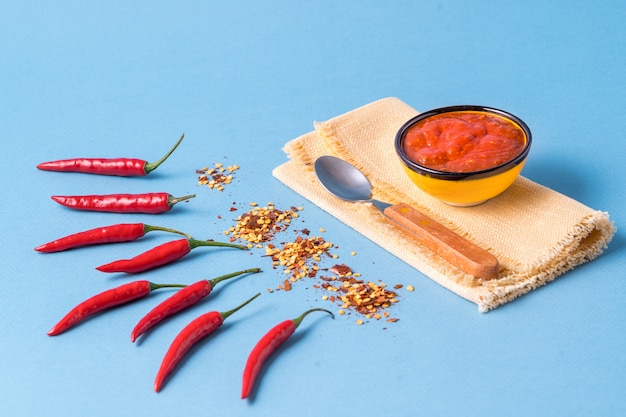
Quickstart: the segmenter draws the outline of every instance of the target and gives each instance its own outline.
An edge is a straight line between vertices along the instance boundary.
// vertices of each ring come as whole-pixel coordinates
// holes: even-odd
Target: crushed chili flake
[[[236,226],[232,226],[223,233],[230,237],[230,241],[243,240],[248,242],[248,247],[265,248],[265,256],[271,257],[273,269],[282,269],[283,279],[275,288],[268,288],[268,292],[281,291],[291,291],[294,283],[305,278],[316,278],[313,288],[328,292],[321,299],[340,305],[339,315],[354,313],[362,315],[363,319],[358,319],[356,323],[363,324],[367,320],[382,320],[391,323],[400,320],[392,316],[386,310],[399,301],[397,292],[387,289],[387,285],[379,280],[377,283],[360,279],[361,274],[353,272],[352,268],[345,264],[336,264],[329,268],[320,268],[324,258],[337,259],[338,255],[330,251],[339,247],[319,236],[310,236],[311,232],[307,227],[293,232],[298,235],[292,241],[278,243],[274,240],[277,234],[286,230],[304,208],[292,206],[289,210],[278,210],[272,202],[261,208],[257,203],[251,201],[249,211],[236,218]],[[330,272],[335,275],[327,276],[319,275],[320,270]],[[393,288],[398,290],[404,287],[397,283]],[[413,291],[412,286],[408,286],[407,291]],[[320,227],[321,232],[326,231]],[[352,251],[353,256],[357,253]],[[231,211],[237,210],[233,207]]]
[[[338,264],[330,268],[330,271],[338,275],[344,276],[348,276],[352,274],[352,271],[350,267],[344,264]]]
[[[368,319],[372,319],[379,320],[383,317],[388,318],[386,321],[391,322],[397,321],[397,318],[389,318],[390,314],[386,311],[382,312],[393,304],[398,302],[398,296],[396,292],[387,289],[387,284],[381,283],[367,282],[355,276],[361,274],[353,274],[351,268],[343,264],[335,265],[329,269],[337,276],[323,277],[319,277],[323,281],[321,287],[326,291],[337,294],[337,296],[323,296],[322,299],[339,303],[342,312],[351,311],[364,315]]]
[[[239,169],[239,165],[235,165],[224,167],[222,163],[216,162],[211,168],[205,167],[196,170],[196,174],[198,174],[198,185],[205,185],[209,188],[218,190],[223,192],[225,184],[230,184],[234,178],[233,173]]]
[[[253,208],[236,219],[237,223],[224,232],[225,235],[231,235],[231,241],[239,239],[247,241],[254,244],[258,244],[269,241],[274,237],[276,233],[283,231],[288,228],[292,220],[298,217],[297,210],[280,210],[276,208],[271,203],[264,207],[260,207],[255,203],[249,203]]]
[[[331,256],[330,250],[334,245],[330,242],[325,241],[322,237],[306,237],[299,236],[292,242],[285,243],[280,249],[271,243],[266,246],[266,256],[271,257],[274,268],[282,267],[284,273],[290,275],[290,280],[293,282],[306,277],[312,278],[316,276],[319,270],[318,264],[324,256]]]

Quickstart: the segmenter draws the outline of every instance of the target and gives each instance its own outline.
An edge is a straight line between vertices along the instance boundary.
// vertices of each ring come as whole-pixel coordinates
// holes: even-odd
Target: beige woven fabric
[[[607,213],[594,210],[566,196],[521,177],[503,194],[479,206],[464,208],[449,206],[423,193],[408,179],[394,151],[394,137],[400,126],[418,112],[397,98],[385,98],[316,125],[315,130],[287,143],[284,149],[290,159],[273,171],[274,176],[286,185],[449,290],[478,305],[479,311],[486,312],[553,280],[565,272],[598,256],[611,240],[616,230]],[[346,202],[329,194],[318,182],[313,169],[313,162],[321,155],[335,155],[351,163],[364,172],[373,185],[373,198],[392,203],[407,203],[497,256],[501,266],[499,279],[485,281],[466,275],[389,224],[381,213],[371,204]]]

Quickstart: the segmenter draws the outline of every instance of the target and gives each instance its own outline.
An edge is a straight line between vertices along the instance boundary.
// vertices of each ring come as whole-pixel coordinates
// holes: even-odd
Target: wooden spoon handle
[[[421,243],[444,259],[468,274],[484,279],[493,279],[498,277],[499,271],[499,262],[493,255],[445,227],[431,218],[405,204],[397,204],[383,210],[388,220],[416,240]]]

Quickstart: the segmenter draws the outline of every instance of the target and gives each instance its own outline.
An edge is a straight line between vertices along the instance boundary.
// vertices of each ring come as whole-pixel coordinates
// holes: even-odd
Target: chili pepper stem
[[[182,235],[189,239],[192,239],[192,236],[187,233],[173,229],[159,226],[156,226],[144,224],[144,232],[146,233],[152,231],[161,231],[173,233]]]
[[[154,162],[146,163],[144,167],[144,170],[146,174],[147,174],[154,170],[164,162],[174,151],[179,145],[182,141],[184,137],[184,132],[181,136],[171,149],[160,159]]]
[[[226,280],[243,274],[250,273],[257,273],[261,271],[261,269],[259,268],[250,268],[252,269],[248,269],[223,275],[209,280],[209,282],[212,288],[218,283],[224,280]]]
[[[200,246],[211,246],[230,247],[244,250],[249,248],[245,245],[233,244],[235,243],[220,242],[209,240],[204,240],[188,239],[190,248],[193,249]]]
[[[220,313],[222,317],[223,321],[224,320],[231,315],[251,302],[256,298],[261,295],[261,293],[257,293],[257,294],[238,306],[230,310],[223,312]]]
[[[172,197],[168,198],[168,205],[171,206],[172,206],[180,202],[188,200],[196,197],[196,194],[189,194],[191,195],[187,195],[180,197]]]
[[[334,314],[328,310],[321,308],[314,308],[304,312],[304,313],[295,319],[292,320],[296,327],[298,327],[304,318],[305,317],[310,313],[317,311],[322,311],[328,313],[334,320]]]
[[[183,288],[187,286],[186,284],[159,284],[150,282],[150,291],[152,291],[163,288]]]

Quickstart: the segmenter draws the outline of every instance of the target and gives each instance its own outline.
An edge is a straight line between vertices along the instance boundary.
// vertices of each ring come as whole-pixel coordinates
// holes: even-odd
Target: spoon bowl
[[[365,175],[355,167],[349,163],[339,158],[332,156],[322,156],[315,161],[314,168],[318,179],[327,191],[339,198],[347,201],[358,202],[370,202],[383,211],[391,205],[371,198],[372,189],[371,184]]]

